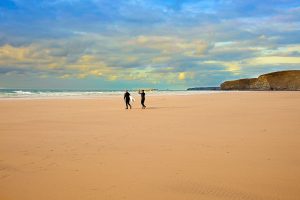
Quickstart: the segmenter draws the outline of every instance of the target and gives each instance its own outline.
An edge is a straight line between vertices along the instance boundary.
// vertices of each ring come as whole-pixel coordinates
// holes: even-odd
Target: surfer
[[[145,109],[147,107],[144,105],[145,99],[145,94],[144,90],[139,90],[139,94],[141,95],[141,101],[142,109]]]
[[[130,94],[127,89],[126,92],[124,94],[124,98],[126,105],[126,109],[128,109],[128,104],[131,110],[130,99]]]

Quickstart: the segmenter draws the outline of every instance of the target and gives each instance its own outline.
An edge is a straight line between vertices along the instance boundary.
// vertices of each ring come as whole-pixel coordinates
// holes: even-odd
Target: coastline
[[[34,92],[30,92],[26,90],[25,91],[17,90],[13,90],[8,93],[0,92],[0,101],[3,100],[48,100],[55,99],[60,100],[69,99],[91,99],[112,98],[119,97],[120,99],[124,95],[124,91],[83,91],[71,91],[63,92],[65,91],[53,92],[40,92],[42,91]],[[249,90],[160,90],[156,91],[146,92],[146,95],[150,97],[163,96],[179,96],[202,95],[207,95],[220,94],[225,93],[223,94],[238,93],[264,93],[262,92],[269,93],[277,93],[296,92],[300,91],[271,91]],[[137,91],[130,91],[131,95],[137,98],[140,96]]]
[[[164,200],[169,199],[241,199],[296,200],[300,195],[300,176],[299,172],[300,164],[300,123],[299,92],[282,91],[278,92],[249,91],[237,92],[232,91],[205,95],[160,95],[146,96],[147,110],[141,110],[138,95],[133,110],[125,110],[121,95],[107,98],[77,99],[8,99],[0,102],[0,148],[0,199],[18,200],[37,199],[51,200],[70,199],[74,200],[91,199],[152,199]]]
[[[86,91],[75,91],[69,92],[71,91],[63,92],[65,91],[53,92],[39,92],[41,91],[36,92],[22,91],[17,90],[9,93],[2,93],[2,95],[0,91],[0,100],[12,99],[69,99],[95,99],[105,97],[103,98],[114,97],[121,97],[124,95],[124,91],[92,91],[94,92]],[[228,92],[226,91],[198,91],[176,90],[159,90],[161,91],[156,91],[146,92],[147,97],[148,96],[173,96],[192,95],[211,94]],[[130,91],[131,95],[135,96],[139,96],[138,92],[136,91]],[[234,91],[229,91],[232,92],[236,92]]]

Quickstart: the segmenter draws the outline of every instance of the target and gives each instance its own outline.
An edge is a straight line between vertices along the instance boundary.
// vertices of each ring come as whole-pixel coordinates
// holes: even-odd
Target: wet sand
[[[235,92],[215,94],[179,96],[148,96],[146,100],[147,109],[142,110],[138,101],[134,103],[134,109],[125,111],[122,98],[115,97],[92,99],[4,100],[0,102],[0,200],[7,200],[137,200],[190,200],[194,199],[217,200],[297,200],[300,196],[300,92]]]

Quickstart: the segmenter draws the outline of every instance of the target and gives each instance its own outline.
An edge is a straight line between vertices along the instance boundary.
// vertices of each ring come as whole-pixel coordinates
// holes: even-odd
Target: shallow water
[[[116,90],[48,90],[28,89],[0,89],[0,99],[34,99],[47,98],[45,99],[52,98],[94,98],[101,97],[118,96],[122,96],[124,93],[124,91]],[[157,91],[152,91],[146,92],[146,95],[181,95],[204,94],[220,93],[225,91],[198,91],[176,90],[161,90]],[[138,91],[129,91],[132,96],[139,96]]]

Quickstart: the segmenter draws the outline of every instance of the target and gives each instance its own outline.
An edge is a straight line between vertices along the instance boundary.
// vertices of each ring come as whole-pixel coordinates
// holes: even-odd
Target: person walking
[[[146,107],[144,103],[145,101],[145,94],[144,90],[139,90],[139,94],[141,95],[141,101],[142,109],[145,109]]]
[[[130,98],[130,94],[127,89],[124,94],[124,99],[126,104],[126,108],[127,110],[129,105],[130,109],[131,109]]]

